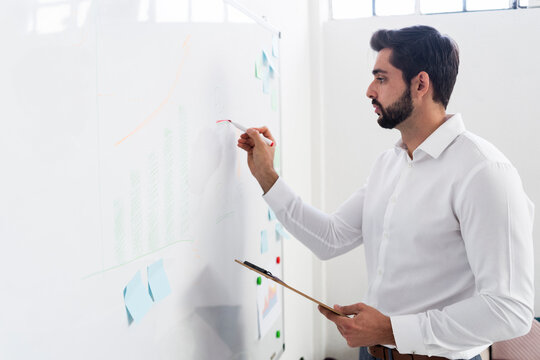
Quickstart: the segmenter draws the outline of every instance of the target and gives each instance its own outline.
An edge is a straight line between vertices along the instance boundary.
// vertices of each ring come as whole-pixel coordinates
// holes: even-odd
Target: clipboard
[[[267,278],[268,279],[273,281],[283,286],[284,287],[289,289],[306,298],[327,309],[338,315],[348,317],[344,314],[321,302],[311,297],[288,285],[284,282],[272,274],[268,271],[258,266],[247,261],[242,262],[236,259],[235,258],[235,262]]]

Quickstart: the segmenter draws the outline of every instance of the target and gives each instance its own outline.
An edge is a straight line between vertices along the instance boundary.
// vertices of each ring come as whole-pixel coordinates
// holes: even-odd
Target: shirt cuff
[[[294,198],[294,193],[290,187],[279,177],[273,185],[263,196],[263,198],[274,212],[278,211],[285,206],[290,198]]]
[[[391,319],[392,327],[397,349],[401,354],[421,354],[428,355],[423,339],[418,315],[402,315],[398,316],[392,316]]]

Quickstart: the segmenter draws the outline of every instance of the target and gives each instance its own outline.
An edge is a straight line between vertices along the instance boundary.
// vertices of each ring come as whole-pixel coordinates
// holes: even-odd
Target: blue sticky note
[[[281,223],[276,223],[275,227],[276,235],[280,235],[275,237],[277,238],[275,239],[279,239],[279,237],[288,238],[290,237],[283,227]]]
[[[278,35],[273,35],[272,40],[272,53],[275,58],[279,57],[279,45],[278,43],[279,39]]]
[[[268,208],[268,220],[271,221],[276,220],[276,216],[274,212],[273,213],[272,209]]]
[[[171,294],[171,289],[169,281],[165,271],[162,258],[154,263],[148,266],[147,270],[148,272],[148,288],[151,296],[154,302],[158,302],[166,297]]]
[[[269,57],[265,50],[263,50],[262,53],[262,64],[266,66],[269,64]]]
[[[141,321],[144,316],[148,313],[152,305],[152,300],[147,290],[147,286],[142,281],[140,271],[137,271],[136,275],[131,279],[124,289],[124,299],[126,308],[134,321],[137,322]]]
[[[268,239],[267,232],[268,231],[264,230],[262,231],[261,232],[261,254],[263,254],[267,252],[268,250]]]
[[[263,82],[263,93],[268,94],[270,93],[270,78],[268,72],[264,75]]]
[[[269,66],[269,77],[271,78],[275,78],[276,76],[276,72],[273,65],[271,63]]]

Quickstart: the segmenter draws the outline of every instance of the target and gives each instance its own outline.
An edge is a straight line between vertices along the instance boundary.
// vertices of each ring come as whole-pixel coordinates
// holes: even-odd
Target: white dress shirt
[[[478,354],[493,342],[522,335],[529,331],[533,318],[534,272],[532,230],[534,206],[525,193],[518,173],[506,157],[487,141],[465,130],[460,114],[456,114],[447,120],[414,151],[412,161],[401,141],[378,158],[367,183],[355,193],[331,215],[322,212],[303,202],[280,178],[263,197],[287,230],[322,259],[329,259],[364,244],[369,284],[365,303],[390,316],[398,351],[459,359],[468,359]]]

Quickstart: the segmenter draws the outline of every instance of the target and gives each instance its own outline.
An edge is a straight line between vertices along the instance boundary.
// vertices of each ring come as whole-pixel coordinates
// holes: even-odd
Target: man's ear
[[[426,93],[428,92],[430,84],[429,76],[427,72],[423,71],[420,71],[417,76],[418,78],[418,91],[420,91]]]
[[[421,71],[417,76],[413,78],[412,83],[414,91],[416,92],[419,97],[423,97],[426,93],[427,94],[430,89],[430,80],[429,76],[426,71]]]

